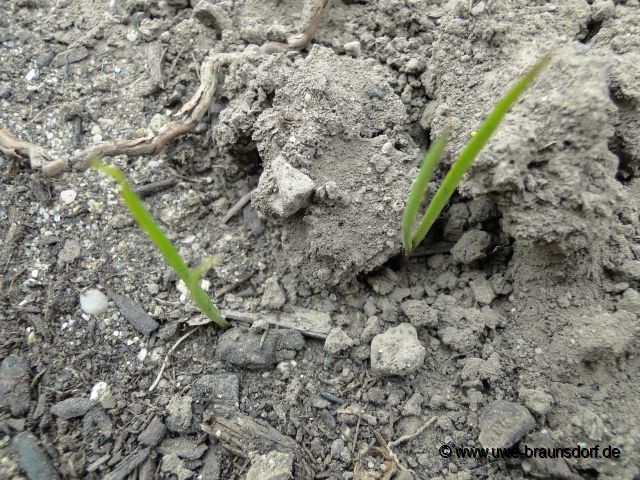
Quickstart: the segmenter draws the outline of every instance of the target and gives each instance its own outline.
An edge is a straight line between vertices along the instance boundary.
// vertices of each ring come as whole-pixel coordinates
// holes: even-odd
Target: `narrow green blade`
[[[407,255],[411,253],[412,249],[412,233],[419,209],[426,193],[426,189],[440,160],[443,151],[447,141],[448,131],[445,130],[443,134],[436,138],[426,153],[422,163],[417,177],[412,186],[402,218],[401,231],[404,249]]]
[[[202,269],[191,270],[182,258],[176,248],[153,218],[131,186],[122,171],[115,167],[105,164],[96,158],[88,160],[89,165],[110,176],[116,180],[120,186],[123,199],[130,212],[138,224],[154,243],[165,259],[188,288],[195,303],[206,316],[221,327],[226,328],[228,324],[199,284],[200,277],[208,263],[204,263]]]
[[[476,134],[466,145],[452,166],[432,200],[415,233],[412,240],[412,249],[414,249],[422,242],[449,200],[465,174],[477,156],[495,131],[510,108],[540,72],[551,60],[553,53],[549,53],[544,56],[518,80],[518,81],[497,103],[480,126]]]

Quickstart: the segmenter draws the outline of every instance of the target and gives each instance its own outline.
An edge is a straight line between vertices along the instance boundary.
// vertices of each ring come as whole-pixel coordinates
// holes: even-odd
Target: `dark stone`
[[[59,475],[45,451],[39,447],[36,440],[29,433],[23,432],[14,437],[12,445],[17,452],[20,458],[20,465],[29,480],[59,480]]]
[[[94,404],[94,402],[88,398],[80,397],[72,397],[59,402],[52,406],[50,410],[53,415],[66,420],[82,416],[84,416]]]
[[[25,361],[18,356],[11,354],[5,358],[0,367],[0,407],[8,407],[13,416],[21,416],[25,415],[29,412],[30,400],[30,373],[29,368]]]
[[[512,446],[518,442],[524,435],[535,427],[536,423],[533,417],[527,408],[513,402],[502,400],[498,400],[488,404],[484,409],[480,418],[479,423],[480,432],[479,439],[480,444],[486,448],[507,448]]]
[[[139,442],[146,446],[155,446],[163,439],[165,435],[167,430],[165,425],[160,418],[156,416],[151,421],[147,427],[139,434],[138,439]]]
[[[137,304],[127,297],[113,292],[109,292],[109,296],[113,299],[121,313],[125,318],[137,331],[146,336],[158,329],[159,323],[154,320]]]

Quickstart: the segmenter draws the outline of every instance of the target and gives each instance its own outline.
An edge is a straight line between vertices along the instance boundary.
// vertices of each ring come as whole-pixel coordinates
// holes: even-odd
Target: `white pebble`
[[[109,385],[105,382],[97,382],[93,387],[90,396],[90,400],[96,401],[100,403],[104,408],[109,409],[114,408],[116,404],[115,400],[111,392]]]
[[[98,315],[105,312],[108,306],[108,300],[105,294],[96,289],[91,289],[80,295],[80,305],[82,310],[89,315]]]
[[[146,348],[142,348],[138,354],[137,355],[137,359],[141,362],[142,362],[146,359],[148,352]]]
[[[72,203],[76,198],[78,193],[74,190],[70,189],[71,190],[64,190],[60,192],[60,197],[61,201],[64,205],[68,205]]]

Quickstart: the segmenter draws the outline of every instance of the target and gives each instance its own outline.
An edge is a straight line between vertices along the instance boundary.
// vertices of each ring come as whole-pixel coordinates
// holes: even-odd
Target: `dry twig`
[[[168,363],[170,357],[177,347],[193,333],[200,327],[194,327],[176,341],[176,343],[170,348],[165,357],[163,363],[157,376],[155,380],[149,389],[149,392],[152,392],[160,382],[162,375]]]
[[[0,152],[9,158],[22,159],[29,160],[31,169],[36,169],[40,168],[46,175],[52,177],[61,174],[65,166],[65,162],[61,159],[52,158],[44,148],[29,142],[23,141],[14,136],[7,128],[0,126]]]
[[[77,158],[82,167],[87,167],[87,161],[93,157],[122,155],[135,156],[150,156],[158,154],[172,141],[177,137],[191,132],[207,112],[218,85],[218,73],[222,67],[239,60],[245,60],[255,55],[255,52],[211,54],[203,63],[200,71],[200,86],[193,97],[174,115],[174,119],[164,126],[157,132],[146,137],[129,140],[117,140],[99,143],[82,151]],[[56,160],[47,156],[43,148],[31,143],[18,140],[7,130],[0,127],[0,152],[10,157],[30,159],[32,169],[41,167],[48,176],[58,176],[64,169],[65,163],[61,160]],[[287,43],[267,42],[258,49],[257,54],[267,54],[291,50],[301,49],[307,46],[317,31],[322,15],[328,4],[328,0],[306,0],[303,12],[303,24],[299,33],[288,38]],[[157,72],[151,76],[158,77]]]

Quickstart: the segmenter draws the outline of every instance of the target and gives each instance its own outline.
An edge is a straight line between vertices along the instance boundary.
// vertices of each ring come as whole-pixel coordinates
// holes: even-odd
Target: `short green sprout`
[[[176,248],[153,218],[131,186],[123,172],[117,167],[106,165],[97,158],[93,158],[88,161],[89,165],[110,176],[116,180],[120,186],[122,198],[133,217],[140,227],[150,238],[164,257],[166,261],[173,269],[189,290],[192,298],[201,311],[212,321],[222,328],[226,328],[228,324],[217,308],[211,301],[205,291],[201,288],[200,283],[201,276],[215,264],[215,257],[208,257],[196,268],[190,269]]]
[[[402,219],[401,232],[405,254],[410,255],[422,242],[451,197],[464,175],[497,128],[509,109],[551,59],[553,53],[548,53],[523,75],[513,87],[498,101],[464,148],[450,169],[430,203],[415,232],[412,232],[420,206],[426,194],[426,188],[438,164],[447,141],[448,132],[446,131],[434,141],[426,153],[417,177],[411,189]]]

